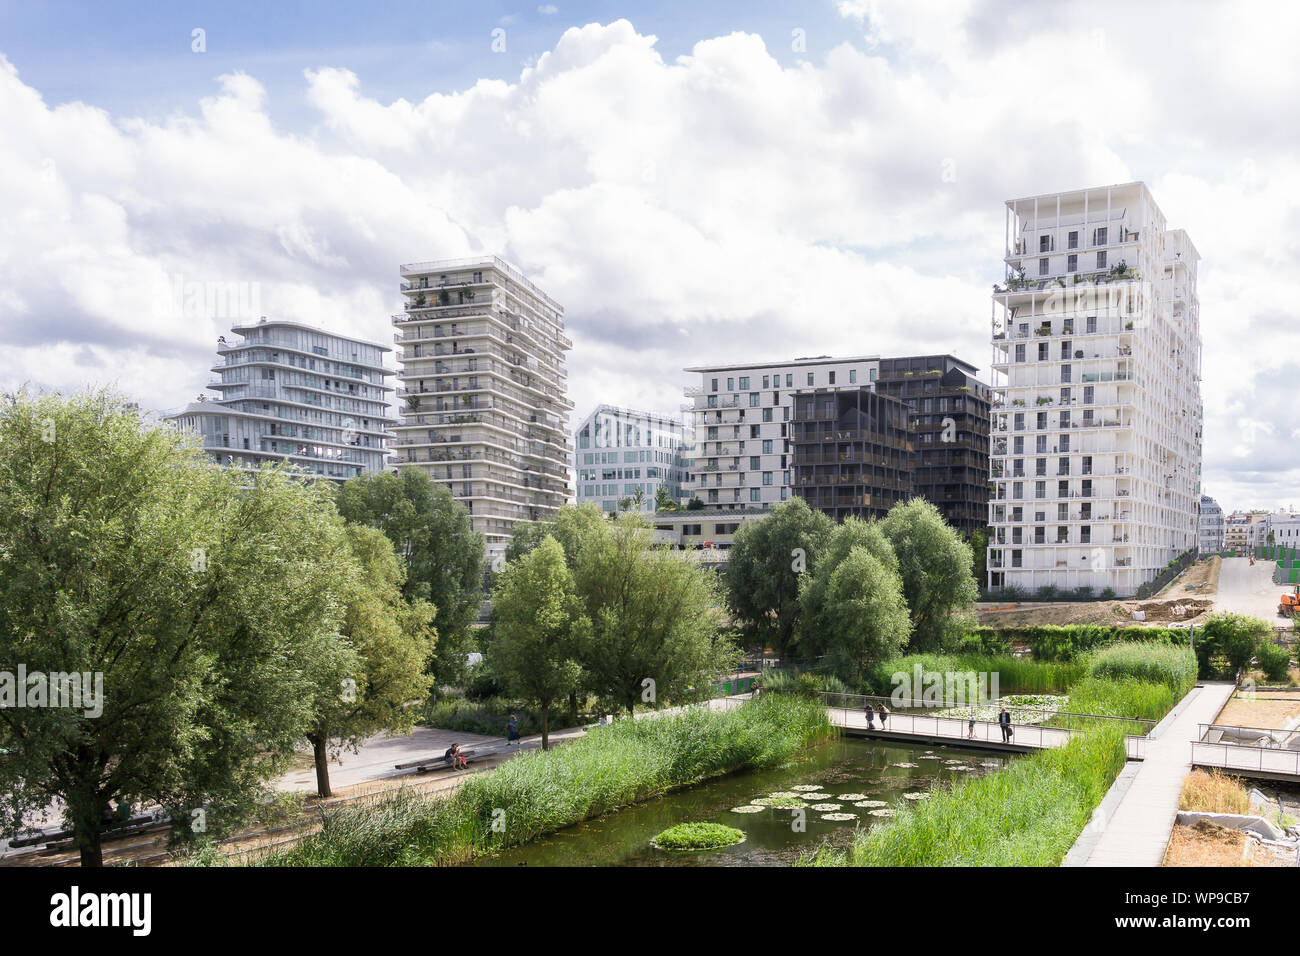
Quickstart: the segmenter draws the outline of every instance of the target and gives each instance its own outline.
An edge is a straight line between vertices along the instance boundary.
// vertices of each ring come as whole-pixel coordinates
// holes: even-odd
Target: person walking
[[[1004,743],[1010,742],[1012,735],[1011,717],[1004,706],[999,715],[998,719],[1002,733],[1002,739]]]
[[[520,738],[518,720],[516,714],[511,714],[506,727],[507,735],[507,747],[513,743],[518,744]]]
[[[878,706],[878,715],[881,727],[882,730],[886,729],[886,720],[888,715],[888,711],[882,701]]]
[[[969,715],[968,724],[968,739],[974,739],[975,731],[976,718],[974,709],[972,708]]]
[[[874,730],[874,710],[869,700],[864,709],[867,730]]]

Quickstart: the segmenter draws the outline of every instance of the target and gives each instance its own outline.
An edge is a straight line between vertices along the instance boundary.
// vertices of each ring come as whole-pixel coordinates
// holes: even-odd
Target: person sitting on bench
[[[467,761],[465,757],[461,752],[457,743],[453,743],[447,750],[444,755],[444,761],[454,768],[463,768],[467,767]]]

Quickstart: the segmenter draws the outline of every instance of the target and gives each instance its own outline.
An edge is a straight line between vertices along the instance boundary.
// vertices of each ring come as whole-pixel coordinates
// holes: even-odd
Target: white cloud
[[[52,108],[3,60],[0,75],[0,203],[16,227],[0,233],[0,335],[10,357],[4,384],[30,380],[68,386],[115,377],[146,406],[178,406],[199,390],[228,317],[193,314],[176,301],[177,284],[235,283],[257,291],[260,310],[387,341],[399,262],[493,250],[515,259],[566,306],[575,344],[569,375],[578,415],[600,400],[676,409],[688,363],[807,354],[952,351],[986,365],[990,284],[998,275],[1005,197],[1145,178],[1173,225],[1187,227],[1203,257],[1200,279],[1207,451],[1205,487],[1231,509],[1235,495],[1284,498],[1292,418],[1288,383],[1300,382],[1293,289],[1300,249],[1300,172],[1294,126],[1281,121],[1300,96],[1300,69],[1286,50],[1300,12],[1259,5],[1178,7],[1072,3],[1026,8],[995,2],[928,3],[844,0],[846,40],[812,61],[785,66],[754,33],[701,38],[686,55],[665,59],[655,40],[625,21],[571,28],[511,81],[483,79],[462,89],[382,101],[366,93],[366,77],[327,64],[304,71],[305,98],[319,117],[312,129],[289,131],[277,124],[277,106],[254,75],[227,75],[190,113],[154,120],[114,116],[79,102]]]

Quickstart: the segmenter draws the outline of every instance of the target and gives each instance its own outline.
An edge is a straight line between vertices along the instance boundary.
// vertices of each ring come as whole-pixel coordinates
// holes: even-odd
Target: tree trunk
[[[574,692],[569,694],[569,724],[571,728],[578,725],[578,713],[577,694]]]
[[[101,829],[97,821],[77,835],[80,846],[80,866],[85,867],[103,867],[103,860],[101,838]]]
[[[542,741],[542,748],[544,751],[549,750],[549,704],[543,704],[540,709],[541,719]]]
[[[322,798],[328,798],[332,796],[329,779],[328,760],[327,739],[323,737],[308,737],[309,741],[312,743],[318,791],[318,796]]]

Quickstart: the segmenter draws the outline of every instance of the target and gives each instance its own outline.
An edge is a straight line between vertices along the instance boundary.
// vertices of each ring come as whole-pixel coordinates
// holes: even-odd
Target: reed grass
[[[847,850],[823,849],[802,857],[799,864],[818,866],[1056,866],[1063,859],[1125,762],[1124,738],[1117,728],[1100,728],[1077,737],[1061,747],[1021,758],[997,773],[960,783],[903,812],[886,823],[857,833]]]
[[[714,777],[739,770],[776,766],[789,760],[801,750],[834,736],[825,707],[815,700],[773,694],[723,713],[696,708],[639,720],[626,719],[593,729],[580,739],[549,752],[525,752],[493,770],[469,776],[447,796],[396,793],[364,807],[346,807],[325,814],[320,831],[261,861],[263,865],[328,866],[445,865],[465,862],[480,854],[524,843],[564,827]]]
[[[1198,669],[1196,657],[1190,648],[1138,641],[1114,644],[1097,650],[1088,656],[1088,673],[1091,677],[1118,680],[1129,678],[1147,682],[1164,684],[1172,691],[1176,700],[1180,699],[1196,684]]]

